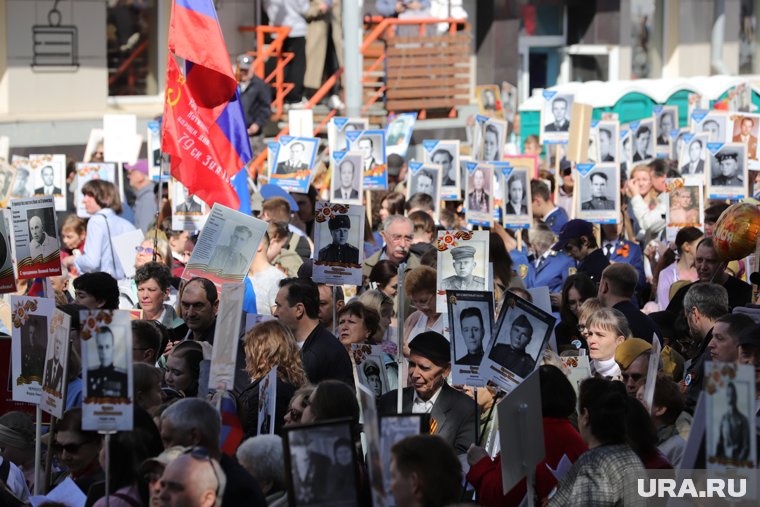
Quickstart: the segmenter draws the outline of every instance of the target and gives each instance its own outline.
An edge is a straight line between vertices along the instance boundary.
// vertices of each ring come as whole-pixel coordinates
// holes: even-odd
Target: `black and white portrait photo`
[[[474,231],[470,232],[458,231],[439,231],[437,245],[437,278],[438,296],[436,304],[437,310],[443,314],[446,310],[445,290],[453,290],[484,291],[488,290],[488,281],[489,243],[487,231]]]
[[[459,195],[459,179],[458,175],[459,167],[459,140],[444,140],[442,141],[427,141],[423,143],[424,149],[424,161],[441,166],[442,174],[442,179],[441,184],[443,196],[455,194]],[[444,187],[452,187],[450,190]]]
[[[530,202],[528,180],[528,168],[513,168],[503,187],[504,193],[503,199],[505,215],[527,215]]]
[[[478,255],[480,263],[475,259],[477,251],[475,246],[460,246],[452,248],[448,253],[451,259],[454,274],[447,276],[441,280],[441,290],[457,289],[458,290],[485,290],[486,286],[486,281],[485,277],[476,275],[476,268],[480,267],[479,272],[483,273],[482,264],[483,266],[482,255]],[[446,262],[446,252],[440,252]],[[445,269],[442,273],[446,273]]]
[[[619,132],[619,127],[618,122],[612,121],[601,121],[596,128],[596,134],[598,158],[598,162],[605,163],[617,161],[617,156]]]
[[[362,174],[361,166],[362,162],[362,155],[356,152],[336,152],[334,155],[333,165],[332,190],[332,200],[336,202],[344,202],[348,203],[352,202],[361,204]]]
[[[214,250],[210,258],[208,266],[209,271],[216,271],[226,273],[243,273],[247,272],[252,260],[250,253],[252,249],[255,251],[255,245],[250,245],[253,232],[250,228],[244,225],[238,225],[228,224],[229,234],[222,234],[220,238],[227,238],[226,244],[218,245]]]
[[[36,178],[34,194],[37,195],[62,195],[61,187],[56,186],[56,180],[61,178],[56,178],[56,168],[50,164],[44,164],[36,173]]]
[[[673,160],[680,160],[681,155],[685,146],[686,146],[688,142],[686,138],[692,135],[687,129],[683,129],[679,131],[679,132],[671,146],[671,153],[670,158]],[[680,167],[680,161],[679,164]]]
[[[702,120],[697,131],[698,133],[708,133],[708,142],[713,143],[721,143],[726,142],[727,134],[727,116],[721,113],[711,112]]]
[[[479,114],[492,117],[504,118],[504,109],[501,100],[499,87],[496,85],[481,85],[476,87],[476,93],[479,109]]]
[[[12,189],[11,196],[15,198],[23,198],[33,196],[33,180],[31,176],[32,170],[30,160],[27,158],[14,155],[12,158],[12,166],[15,171],[15,179]]]
[[[633,140],[632,147],[632,162],[639,162],[649,160],[655,158],[654,120],[642,120],[635,129],[632,129]]]
[[[719,151],[715,153],[714,158],[716,163],[710,165],[709,178],[711,186],[716,187],[733,187],[743,192],[744,184],[747,178],[746,155],[746,146],[739,143],[730,143],[722,146]],[[709,193],[713,195],[714,191]]]
[[[363,240],[365,219],[363,206],[351,204],[333,203],[326,201],[317,201],[314,235],[314,267],[312,275],[313,280],[318,283],[337,284],[361,284],[361,265],[363,261]]]
[[[409,169],[408,173],[409,181],[407,187],[407,199],[417,193],[423,193],[428,195],[433,198],[433,202],[436,208],[439,206],[441,172],[441,168],[435,165],[416,162],[410,162],[408,165]]]
[[[484,162],[489,162],[500,161],[503,157],[507,126],[506,122],[495,119],[490,119],[481,124],[480,137],[482,141],[481,156],[480,160]]]
[[[349,242],[351,229],[351,219],[348,215],[342,214],[337,214],[330,217],[327,222],[328,229],[331,236],[331,242],[318,251],[317,261],[324,262],[355,265],[359,263],[359,249]]]
[[[36,209],[29,209],[26,214],[29,231],[29,246],[30,256],[33,262],[46,262],[59,251],[60,246],[57,238],[54,211],[52,208],[38,208]]]
[[[50,195],[55,197],[55,206],[57,211],[66,211],[66,201],[63,190],[66,188],[66,156],[61,154],[31,154],[29,158],[30,165],[32,172],[30,176],[34,196]]]
[[[21,343],[22,347],[21,376],[28,380],[35,378],[39,383],[42,380],[44,363],[47,344],[47,327],[48,317],[44,315],[34,315],[30,314],[26,320],[21,326]]]
[[[680,154],[679,161],[680,172],[683,177],[698,175],[704,175],[707,156],[707,148],[706,146],[707,134],[696,134],[689,141],[683,140],[684,148]]]
[[[374,395],[377,398],[389,391],[387,375],[382,354],[376,354],[374,355],[365,355],[362,362],[357,365],[360,383],[366,386]]]
[[[543,125],[544,132],[548,133],[565,132],[569,132],[570,114],[574,97],[565,95],[557,95],[545,104],[544,108]]]
[[[331,152],[346,150],[347,143],[346,132],[365,131],[368,127],[368,119],[364,118],[356,118],[334,117],[329,121],[327,130],[328,136],[328,145]]]
[[[190,194],[186,187],[176,180],[172,180],[172,194],[174,206],[174,212],[180,214],[201,214],[203,209],[201,201],[197,197],[192,194]]]
[[[66,348],[68,344],[67,336],[58,333],[50,335],[46,353],[43,386],[47,387],[53,390],[57,393],[62,393],[63,388],[64,368],[64,360],[66,357]]]
[[[15,174],[13,167],[3,161],[0,161],[0,205],[6,206],[5,204],[9,198],[12,187]]]
[[[615,207],[615,200],[614,195],[619,191],[613,175],[608,174],[604,169],[594,169],[582,180],[585,182],[581,191],[582,199],[581,210],[613,210]]]
[[[40,397],[40,390],[43,380],[48,342],[48,328],[50,317],[55,311],[55,301],[51,298],[39,298],[11,295],[9,302],[9,310],[11,342],[11,356],[7,357],[10,368],[7,379],[8,390],[12,390],[12,399],[18,402],[39,403]]]
[[[670,136],[672,131],[678,127],[678,122],[677,117],[678,111],[677,106],[660,106],[655,109],[655,116],[657,124],[657,134],[656,143],[658,147],[669,146],[671,140]]]
[[[277,367],[275,366],[263,379],[259,385],[259,391],[257,411],[257,435],[274,434],[275,430],[276,397],[277,377]]]
[[[488,164],[479,164],[472,162],[467,164],[466,193],[466,197],[465,204],[468,223],[483,223],[488,224],[492,223],[493,217],[493,188],[494,170],[492,165]]]
[[[274,172],[275,175],[287,175],[302,171],[309,169],[309,154],[305,143],[299,140],[295,140],[284,146],[280,146],[279,152],[276,161],[276,168]]]
[[[489,292],[455,291],[447,291],[446,299],[452,350],[452,381],[456,384],[480,386],[486,383],[477,376],[478,368],[482,361],[484,353],[492,334],[493,316],[493,302]]]
[[[92,337],[86,342],[88,358],[87,369],[87,387],[86,398],[124,398],[128,397],[127,384],[127,352],[122,328],[113,328],[107,325],[102,325],[95,328]]]
[[[362,168],[365,173],[378,166],[385,164],[384,141],[384,131],[363,131],[359,136],[352,140],[351,137],[347,138],[347,148],[351,151],[359,152],[362,156]]]
[[[359,503],[356,472],[356,461],[350,420],[287,428],[284,439],[285,449],[286,476],[288,485],[289,505],[295,507],[358,507]]]

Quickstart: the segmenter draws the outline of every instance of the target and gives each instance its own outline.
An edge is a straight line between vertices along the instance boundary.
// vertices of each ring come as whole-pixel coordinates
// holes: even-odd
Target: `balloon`
[[[713,235],[714,242],[718,256],[723,261],[730,261],[743,258],[753,253],[756,248],[756,241],[760,232],[760,208],[754,204],[746,203],[737,203],[726,209],[721,215],[716,223]]]

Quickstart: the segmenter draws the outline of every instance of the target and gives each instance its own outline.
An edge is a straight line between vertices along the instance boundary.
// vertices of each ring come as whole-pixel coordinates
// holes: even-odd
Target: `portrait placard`
[[[92,180],[101,180],[110,182],[117,186],[116,171],[116,166],[112,163],[77,163],[76,167],[77,185],[75,193],[74,200],[77,210],[77,216],[84,218],[88,218],[92,215],[86,211],[83,201],[82,189],[84,184]]]
[[[619,158],[618,154],[620,147],[617,141],[620,137],[620,127],[618,121],[608,120],[592,122],[592,132],[590,137],[594,139],[596,147],[596,157],[595,159],[597,163],[615,163],[619,162]]]
[[[756,434],[754,421],[756,393],[755,372],[753,366],[713,361],[707,361],[705,365],[704,390],[706,405],[706,421],[705,425],[706,435],[706,465],[708,469],[728,470],[739,474],[743,470],[755,470],[757,463]]]
[[[12,399],[16,401],[36,404],[40,403],[47,345],[49,324],[55,308],[55,303],[53,299],[11,295],[11,317],[12,359],[11,363]]]
[[[324,283],[332,285],[362,285],[363,243],[365,219],[363,206],[340,204],[335,204],[325,201],[317,201],[316,208],[314,245],[315,259],[313,270],[313,280],[318,283]]]
[[[706,175],[710,172],[710,168],[712,164],[712,157],[707,148],[709,134],[705,133],[696,134],[690,133],[686,133],[680,137],[682,148],[677,159],[681,177],[688,181],[704,185]]]
[[[331,179],[330,194],[332,197],[332,201],[347,204],[351,204],[362,205],[363,185],[362,157],[361,153],[357,152],[336,151],[330,153],[331,167]]]
[[[405,158],[412,135],[415,122],[416,122],[418,112],[410,112],[408,113],[402,113],[389,120],[386,129],[385,141],[386,143],[386,155],[395,154]],[[366,124],[363,130],[366,129]]]
[[[311,177],[312,169],[318,149],[319,142],[318,138],[304,137],[282,136],[274,143],[270,143],[272,158],[272,163],[270,167],[269,182],[289,192],[307,193]]]
[[[11,212],[15,252],[17,261],[18,279],[41,277],[57,276],[61,274],[60,247],[58,239],[55,210],[52,196],[23,199],[11,199]]]
[[[479,375],[478,371],[484,355],[484,351],[492,334],[494,313],[492,292],[484,291],[448,290],[446,294],[447,310],[449,322],[451,351],[452,373],[452,381],[454,385],[463,385],[479,387],[485,386],[486,382]]]
[[[616,223],[620,214],[620,187],[619,180],[620,172],[617,165],[612,163],[604,164],[576,164],[576,189],[579,189],[579,196],[577,200],[576,217],[594,223]]]
[[[33,179],[31,175],[32,170],[29,158],[13,155],[11,159],[11,165],[15,172],[15,177],[11,193],[11,198],[24,198],[31,197],[34,191],[33,184]]]
[[[66,155],[49,155],[51,154],[37,155],[29,155],[29,162],[31,170],[31,175],[33,191],[33,196],[45,196],[49,195],[55,197],[55,207],[56,211],[66,211],[66,199],[65,195],[66,185]]]
[[[390,467],[392,455],[391,449],[397,443],[405,438],[428,433],[430,416],[429,414],[396,414],[392,415],[381,415],[379,419],[380,445],[380,455],[383,468],[383,485],[386,496],[385,501],[385,507],[391,507],[395,506],[395,498],[391,491],[391,487],[392,477]]]
[[[256,325],[263,322],[275,319],[270,315],[265,315],[249,313],[246,313],[245,320],[245,334],[249,331]]]
[[[475,138],[474,141],[475,155],[477,159],[483,162],[495,162],[503,160],[507,131],[507,125],[506,121],[479,115],[476,118]]]
[[[653,117],[636,121],[630,123],[631,139],[631,158],[632,166],[643,164],[645,165],[652,161],[656,156],[656,151],[657,125]]]
[[[707,149],[712,154],[714,162],[710,164],[707,176],[707,199],[728,199],[735,200],[744,199],[746,192],[746,182],[748,178],[747,155],[747,146],[741,143],[729,143],[725,144],[707,142]]]
[[[200,275],[214,282],[219,291],[223,282],[242,282],[247,274],[255,253],[268,226],[266,222],[219,204],[215,203],[204,226],[182,275],[183,279],[188,280]]]
[[[583,380],[592,376],[589,361],[589,356],[583,355],[585,356],[560,356],[560,359],[565,367],[569,369],[568,379],[571,383],[578,396],[579,392],[580,386]]]
[[[83,382],[82,429],[97,431],[130,431],[133,427],[132,335],[131,318],[129,311],[89,310],[82,310],[79,317],[82,323],[81,340]]]
[[[208,217],[209,208],[202,200],[189,192],[187,188],[178,180],[171,178],[169,189],[172,205],[172,230],[185,230],[191,232],[202,230]]]
[[[501,96],[505,119],[509,122],[514,122],[515,113],[518,111],[518,91],[517,87],[508,82],[503,81],[501,85]]]
[[[223,283],[221,293],[219,297],[219,303],[214,335],[215,339],[212,353],[208,387],[213,390],[224,391],[232,390],[235,382],[237,356],[241,322],[240,316],[242,311],[245,288],[244,283]]]
[[[291,136],[310,137],[314,134],[314,113],[313,109],[291,109],[287,111],[288,117],[288,131]]]
[[[743,143],[747,148],[747,159],[749,169],[760,169],[760,159],[758,156],[758,137],[760,134],[760,114],[730,114],[729,119],[732,123],[732,128],[730,136],[733,143]]]
[[[681,167],[680,158],[684,148],[687,143],[685,139],[685,135],[692,135],[688,128],[679,129],[676,135],[675,135],[671,144],[671,151],[669,157],[673,160],[679,161],[679,167]]]
[[[660,105],[653,106],[653,113],[655,117],[656,129],[657,134],[655,146],[655,152],[657,156],[661,155],[668,157],[671,152],[672,135],[674,130],[678,130],[678,106]]]
[[[0,135],[0,162],[10,163],[9,155],[10,145],[10,141],[9,137],[4,135]]]
[[[501,119],[505,118],[504,113],[504,109],[502,104],[500,90],[497,85],[477,85],[475,91],[479,110],[479,114],[484,116],[493,117]]]
[[[3,214],[0,217],[0,294],[5,293],[16,292],[16,283],[14,273],[13,257],[11,237],[8,227],[8,210],[4,210]]]
[[[546,90],[542,93],[545,100],[541,113],[541,120],[540,141],[542,145],[553,144],[565,144],[569,142],[570,122],[570,113],[575,100],[575,96],[571,94],[558,94],[556,91]]]
[[[760,170],[756,171],[750,170],[748,173],[748,196],[760,201]]]
[[[388,186],[387,175],[385,143],[385,130],[365,130],[363,131],[350,131],[346,133],[346,151],[358,152],[362,154],[363,185],[365,190],[386,190]]]
[[[358,479],[357,474],[358,467],[355,455],[353,421],[346,419],[284,428],[285,468],[289,505],[293,507],[331,507],[337,505],[344,507],[359,507]]]
[[[507,293],[504,299],[496,326],[478,372],[484,380],[493,382],[508,393],[523,381],[538,365],[555,325],[556,319],[550,314],[512,293]]]
[[[48,339],[45,358],[40,407],[43,411],[57,418],[62,418],[66,404],[64,397],[64,386],[68,377],[69,334],[70,330],[70,315],[56,309],[49,320]]]
[[[357,383],[367,387],[373,394],[377,398],[393,389],[391,385],[395,386],[398,381],[391,381],[386,364],[386,358],[393,360],[392,358],[382,345],[356,344],[351,344],[351,358],[355,371],[355,378]],[[392,368],[392,373],[397,373],[397,368]]]
[[[87,163],[94,162],[98,163],[104,161],[104,133],[102,128],[95,128],[90,130],[86,147],[81,161]]]
[[[489,164],[473,162],[467,162],[466,167],[467,173],[465,190],[466,196],[465,203],[465,216],[468,224],[490,227],[493,225],[494,199],[493,189],[494,181],[494,170],[493,165]]]
[[[380,451],[380,440],[378,416],[376,398],[373,391],[361,384],[357,384],[356,389],[358,401],[361,408],[363,433],[366,442],[363,446],[366,454],[365,460],[370,480],[370,488],[372,496],[372,505],[383,507],[385,496],[382,465]]]
[[[14,187],[15,174],[16,174],[15,168],[4,160],[0,160],[0,207],[6,207],[9,199],[11,198],[11,193]]]
[[[350,131],[366,131],[369,125],[369,120],[365,118],[332,117],[328,123],[327,129],[328,141],[328,146],[331,153],[337,151],[346,150],[346,133]]]
[[[434,220],[438,220],[440,209],[440,203],[442,170],[442,166],[436,164],[411,161],[408,165],[406,192],[406,196],[407,202],[415,193],[423,193],[432,196]]]
[[[690,226],[703,229],[704,223],[703,219],[704,213],[703,185],[700,183],[688,182],[681,178],[668,180],[666,186],[667,193],[666,232],[666,239],[674,242],[678,232],[681,228]]]
[[[738,85],[732,88],[728,92],[728,108],[730,111],[751,112],[755,108],[752,103],[752,85],[749,81]]]
[[[437,247],[437,286],[436,309],[440,314],[447,311],[446,290],[487,291],[489,286],[489,231],[468,231],[464,230],[452,231],[445,230],[438,232]]]
[[[459,172],[460,163],[460,140],[423,140],[423,146],[424,154],[423,161],[429,163],[436,164],[441,166],[441,200],[461,200],[460,171]]]
[[[135,262],[137,254],[137,249],[142,243],[144,239],[144,235],[142,229],[135,229],[111,238],[112,247],[124,271],[126,277],[133,278],[136,272]]]
[[[259,392],[257,412],[258,416],[257,418],[258,424],[257,431],[257,435],[275,434],[276,406],[277,370],[277,366],[274,366],[261,381],[259,385]]]
[[[137,134],[137,119],[136,115],[128,114],[107,114],[103,116],[103,145],[104,161],[118,163],[136,164],[142,142],[142,135]]]
[[[158,121],[149,121],[147,124],[147,150],[149,174],[150,179],[156,181],[160,179],[162,163],[161,152],[161,123]]]
[[[520,165],[514,165],[511,162],[499,165],[501,169],[496,177],[501,178],[503,223],[505,228],[517,229],[528,228],[532,225],[532,217],[530,181],[534,170],[532,166]],[[511,157],[515,164],[520,164],[516,157]]]
[[[695,109],[690,116],[690,124],[692,133],[704,133],[708,134],[708,143],[724,143],[731,142],[730,132],[728,114],[722,111]]]
[[[631,130],[628,128],[621,128],[619,136],[619,141],[618,145],[619,149],[619,161],[621,172],[621,177],[629,178],[633,165],[631,161],[632,157],[632,140],[633,136]]]

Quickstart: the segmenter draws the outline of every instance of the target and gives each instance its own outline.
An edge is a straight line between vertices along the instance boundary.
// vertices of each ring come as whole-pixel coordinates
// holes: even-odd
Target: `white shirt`
[[[248,276],[251,281],[256,298],[257,313],[261,315],[271,315],[271,309],[274,304],[277,293],[279,289],[279,281],[286,277],[284,273],[277,268],[272,266],[265,270]]]
[[[443,386],[438,388],[438,389],[429,400],[426,401],[421,399],[418,395],[416,391],[414,391],[414,397],[412,409],[412,413],[418,414],[431,413],[434,405],[441,392]]]

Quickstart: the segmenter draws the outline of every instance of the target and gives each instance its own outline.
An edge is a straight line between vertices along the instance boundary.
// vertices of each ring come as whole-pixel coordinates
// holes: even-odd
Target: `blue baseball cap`
[[[276,185],[268,183],[262,186],[259,191],[264,200],[265,201],[272,198],[277,197],[281,197],[287,200],[290,206],[292,212],[298,211],[299,207],[293,197],[286,191],[280,187]]]
[[[593,236],[593,225],[586,221],[579,219],[574,219],[569,221],[561,228],[558,240],[553,246],[552,249],[556,251],[563,251],[565,248],[569,240],[578,238],[582,236]]]

